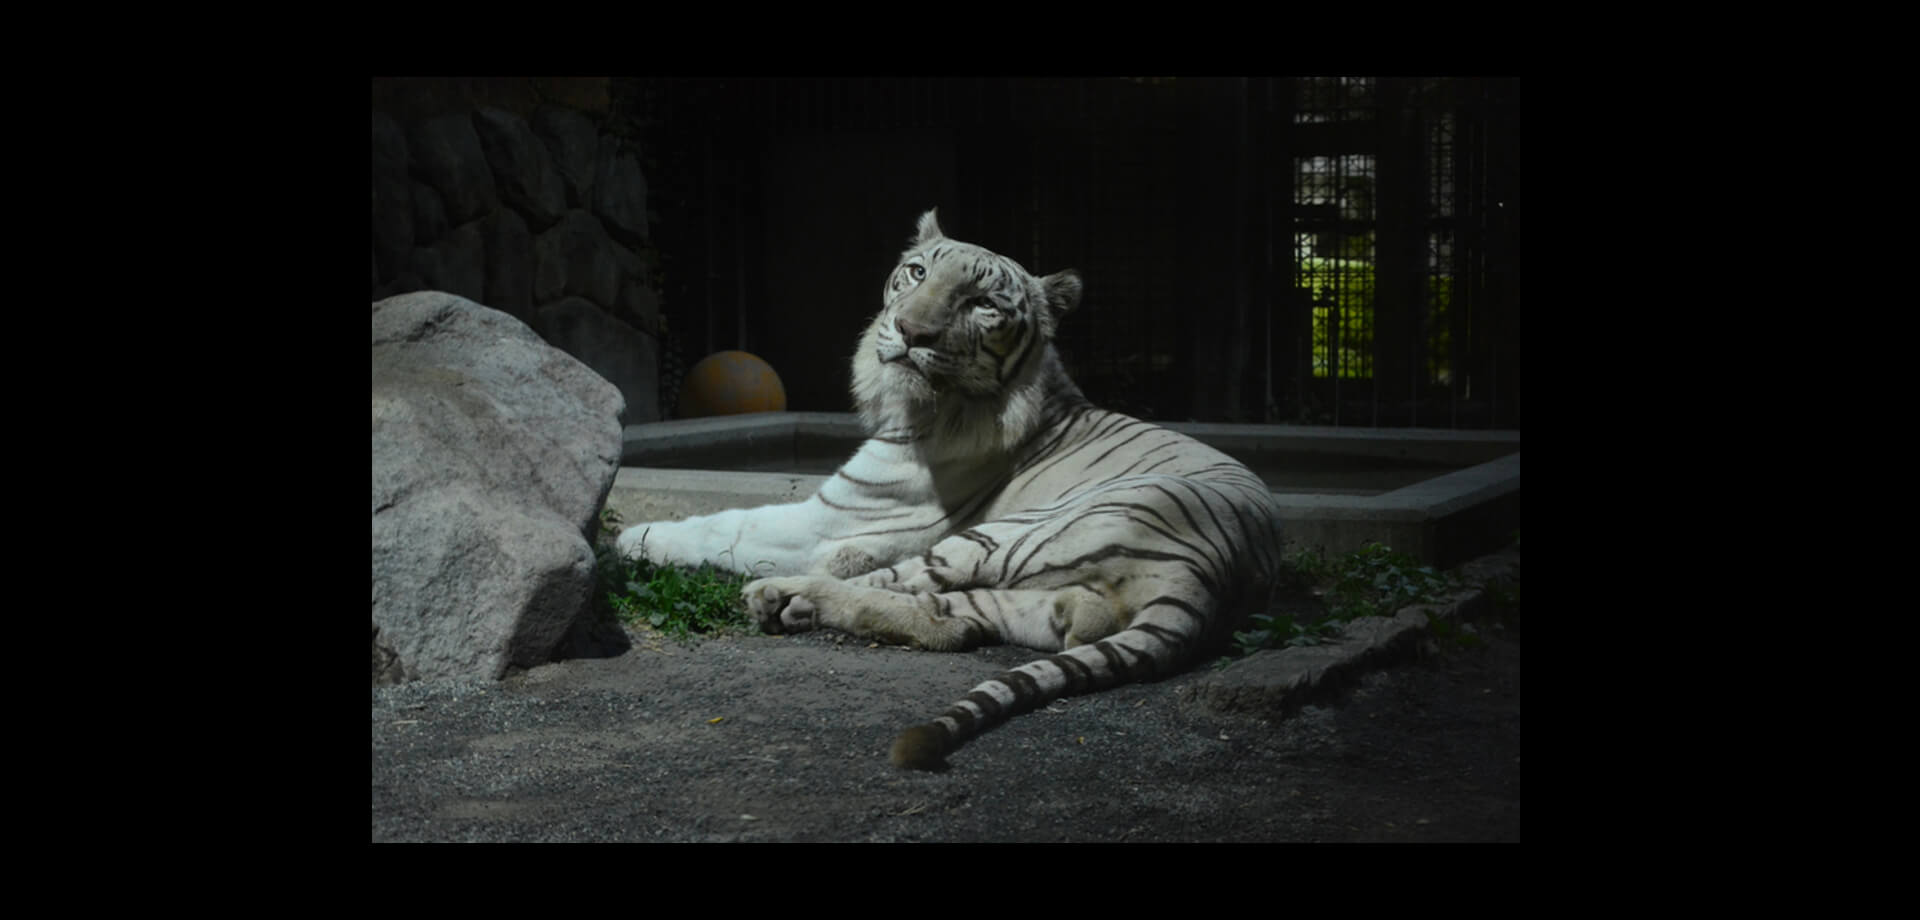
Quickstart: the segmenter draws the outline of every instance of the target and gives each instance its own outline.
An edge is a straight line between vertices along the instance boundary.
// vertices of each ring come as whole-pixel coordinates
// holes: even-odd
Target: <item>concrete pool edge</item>
[[[1503,452],[1519,451],[1520,433],[1506,430],[1403,428],[1398,429],[1187,422],[1155,422],[1162,427],[1178,431],[1227,451],[1256,448],[1282,434],[1292,449],[1312,452],[1470,465]],[[865,436],[855,414],[824,412],[771,412],[629,425],[623,429],[622,466],[647,466],[648,456],[741,443],[773,445],[800,436],[859,439]]]
[[[1449,567],[1507,544],[1520,527],[1520,453],[1516,453],[1377,496],[1306,495],[1275,492],[1287,552],[1315,549],[1328,556],[1352,551],[1375,541],[1434,566]]]
[[[1519,432],[1436,429],[1371,429],[1202,423],[1160,423],[1228,450],[1235,440],[1284,437],[1291,448],[1347,455],[1428,459],[1457,458],[1512,448],[1504,455],[1383,494],[1367,496],[1303,494],[1275,491],[1288,553],[1309,548],[1332,556],[1376,541],[1436,566],[1449,566],[1506,544],[1519,526]],[[799,436],[860,437],[857,417],[850,413],[781,412],[633,425],[623,431],[623,462],[606,504],[627,524],[710,513],[721,509],[804,500],[828,477],[821,475],[674,469],[644,466],[646,460],[669,451],[730,445],[771,450],[788,446]]]

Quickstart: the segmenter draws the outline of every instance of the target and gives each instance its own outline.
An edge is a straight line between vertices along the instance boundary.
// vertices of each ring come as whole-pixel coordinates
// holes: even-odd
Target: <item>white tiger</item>
[[[1012,259],[944,236],[930,210],[885,286],[882,308],[864,333],[853,359],[853,395],[870,438],[809,500],[630,527],[617,539],[621,552],[661,563],[719,566],[762,577],[744,588],[749,607],[768,633],[828,627],[926,649],[954,651],[1000,641],[1054,653],[981,684],[935,720],[905,730],[893,744],[896,765],[930,770],[970,737],[1050,700],[1174,670],[1229,633],[1238,617],[1267,603],[1279,558],[1279,528],[1269,487],[1239,462],[1181,434],[1091,406],[1065,373],[1052,343],[1057,322],[1080,300],[1081,280],[1072,270],[1036,278]]]

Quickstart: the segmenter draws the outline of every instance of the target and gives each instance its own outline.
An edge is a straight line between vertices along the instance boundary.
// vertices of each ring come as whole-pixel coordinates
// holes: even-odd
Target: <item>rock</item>
[[[415,242],[414,211],[410,183],[407,176],[407,149],[404,134],[393,118],[375,111],[372,116],[372,238],[377,278],[391,278],[404,268]]]
[[[405,670],[397,653],[380,642],[380,627],[376,624],[372,629],[372,683],[377,686],[404,683],[406,679]]]
[[[462,224],[479,218],[498,206],[499,200],[491,171],[470,117],[465,115],[445,115],[416,124],[409,137],[411,163],[415,171],[441,195],[450,224]]]
[[[375,678],[500,677],[511,667],[528,667],[545,661],[588,608],[594,576],[590,539],[619,465],[623,402],[618,390],[578,360],[544,343],[527,325],[501,312],[443,292],[429,290],[372,304],[372,614]]]
[[[503,209],[482,220],[479,228],[486,258],[484,303],[524,320],[532,315],[533,239],[525,221],[513,211]]]
[[[642,270],[637,257],[625,250],[608,235],[601,222],[585,211],[571,210],[555,226],[534,238],[534,263],[533,298],[536,303],[545,303],[567,296],[580,296],[608,307],[615,305],[624,278]]]
[[[514,113],[495,108],[486,108],[474,113],[474,127],[501,199],[508,207],[518,212],[536,233],[557,222],[567,206],[564,184],[544,143],[534,136],[526,121]]]
[[[657,336],[661,334],[664,325],[660,313],[660,299],[658,293],[651,286],[638,280],[628,279],[622,286],[620,297],[615,306],[614,315],[634,328]]]
[[[430,186],[418,182],[410,183],[410,196],[412,200],[414,241],[415,246],[429,246],[439,241],[451,227],[441,195]]]
[[[1183,702],[1226,712],[1285,712],[1349,686],[1362,675],[1381,664],[1414,652],[1421,638],[1426,635],[1430,616],[1422,609],[1408,608],[1391,617],[1362,617],[1347,623],[1339,638],[1319,645],[1259,651],[1193,684]]]
[[[621,391],[627,405],[622,424],[636,424],[660,420],[658,390],[659,344],[654,336],[635,329],[582,298],[570,297],[541,307],[536,311],[532,325],[547,342],[580,359]]]
[[[544,141],[563,183],[568,207],[578,208],[587,207],[594,181],[599,135],[592,121],[579,112],[557,106],[543,106],[532,113],[529,122],[532,132]]]
[[[455,228],[436,244],[415,250],[408,266],[409,271],[421,279],[426,289],[443,291],[476,301],[485,298],[487,276],[486,248],[479,221]]]
[[[601,141],[597,153],[594,185],[590,198],[593,213],[604,222],[610,235],[628,244],[642,244],[650,238],[647,216],[647,185],[636,157],[609,138]]]

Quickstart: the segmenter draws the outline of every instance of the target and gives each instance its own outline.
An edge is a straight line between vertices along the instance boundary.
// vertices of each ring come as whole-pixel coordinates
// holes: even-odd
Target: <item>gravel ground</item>
[[[936,714],[979,681],[1035,655],[1005,646],[952,655],[879,647],[830,631],[791,637],[744,636],[682,644],[639,633],[621,655],[560,661],[496,683],[416,682],[372,691],[372,841],[888,842],[1517,841],[1521,838],[1519,633],[1482,623],[1478,644],[1427,643],[1417,657],[1376,667],[1336,695],[1286,714],[1220,712],[1192,700],[1208,669],[1057,702],[974,740],[951,757],[948,771],[926,774],[892,768],[885,754],[896,731]]]

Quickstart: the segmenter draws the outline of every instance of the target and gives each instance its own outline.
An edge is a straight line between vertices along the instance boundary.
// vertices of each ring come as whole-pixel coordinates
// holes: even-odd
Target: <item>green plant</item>
[[[596,548],[596,567],[605,610],[621,623],[636,626],[643,625],[683,640],[696,633],[705,634],[747,629],[752,625],[741,593],[747,578],[704,565],[695,570],[621,557],[612,544],[619,531],[619,516],[608,509],[600,515],[603,539]]]
[[[1352,619],[1360,616],[1391,615],[1407,605],[1431,601],[1451,586],[1451,579],[1408,556],[1379,543],[1370,543],[1360,549],[1341,557],[1333,568],[1336,579],[1332,590],[1339,597],[1333,612],[1339,619]]]
[[[1454,585],[1451,578],[1379,543],[1373,543],[1329,561],[1315,552],[1300,551],[1286,560],[1293,584],[1308,587],[1327,601],[1325,617],[1309,620],[1287,611],[1272,611],[1254,616],[1249,630],[1234,633],[1234,643],[1242,655],[1261,649],[1314,645],[1339,634],[1344,623],[1363,616],[1390,615],[1410,604],[1430,602]]]
[[[1253,629],[1235,633],[1235,643],[1242,655],[1266,648],[1280,648],[1316,645],[1339,634],[1339,624],[1330,620],[1299,622],[1293,615],[1275,612],[1257,615],[1252,618]]]
[[[750,623],[741,594],[746,578],[703,565],[696,570],[628,561],[630,576],[608,593],[608,602],[617,618],[630,625],[644,625],[684,640],[694,633],[713,633],[746,627]]]
[[[1330,565],[1320,552],[1302,549],[1286,558],[1284,570],[1292,575],[1297,583],[1311,583],[1316,580],[1326,577],[1332,570]]]

